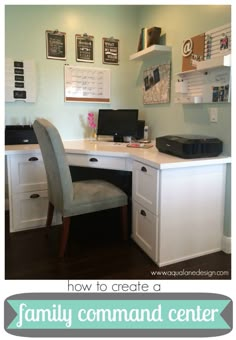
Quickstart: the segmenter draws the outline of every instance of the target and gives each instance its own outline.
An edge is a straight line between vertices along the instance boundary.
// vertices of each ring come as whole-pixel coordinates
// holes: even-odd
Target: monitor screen
[[[123,136],[135,136],[137,132],[138,109],[116,109],[118,110],[110,109],[100,109],[99,112],[98,118],[97,135],[112,135],[115,141],[123,141]]]

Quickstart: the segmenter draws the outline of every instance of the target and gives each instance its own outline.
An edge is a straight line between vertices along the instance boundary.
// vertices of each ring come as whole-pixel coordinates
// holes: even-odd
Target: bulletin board
[[[182,51],[182,56],[183,54],[182,61],[182,72],[196,69],[195,61],[200,61],[204,59],[205,36],[205,33],[201,34],[186,40],[183,42]]]
[[[65,102],[89,102],[110,103],[110,69],[96,68],[90,67],[90,68],[75,66],[65,65],[65,75],[64,77],[65,81],[64,85],[65,89]]]
[[[143,84],[143,104],[155,104],[168,103],[170,100],[170,64],[156,65],[144,70],[143,79],[144,83]]]

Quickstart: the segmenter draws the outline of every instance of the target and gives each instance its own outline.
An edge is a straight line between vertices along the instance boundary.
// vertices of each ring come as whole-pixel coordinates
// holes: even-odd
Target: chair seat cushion
[[[102,180],[87,180],[83,181],[73,182],[73,186],[74,194],[72,202],[65,202],[64,212],[63,213],[64,217],[77,215],[99,211],[124,206],[128,204],[128,200],[127,196],[121,189],[110,183]]]

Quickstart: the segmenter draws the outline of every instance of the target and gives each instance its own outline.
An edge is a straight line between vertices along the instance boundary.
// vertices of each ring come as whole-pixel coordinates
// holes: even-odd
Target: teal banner
[[[56,337],[65,337],[89,336],[101,337],[108,336],[139,337],[143,336],[148,337],[160,336],[165,337],[177,337],[214,336],[226,334],[232,330],[232,300],[226,296],[215,294],[191,293],[123,294],[108,294],[39,293],[37,294],[23,294],[11,296],[5,300],[5,329],[8,333],[19,336]]]

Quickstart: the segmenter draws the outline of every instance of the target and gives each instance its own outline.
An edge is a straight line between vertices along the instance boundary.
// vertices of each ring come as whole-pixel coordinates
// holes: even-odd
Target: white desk
[[[159,152],[154,145],[152,149],[141,149],[129,148],[124,144],[115,144],[111,142],[100,142],[82,140],[78,141],[63,141],[70,165],[119,170],[132,171],[132,239],[160,266],[165,265],[222,250],[222,245],[224,214],[225,190],[226,164],[231,162],[231,157],[221,156],[214,158],[188,160],[175,157]],[[42,225],[46,218],[47,194],[47,185],[40,153],[38,145],[17,145],[15,146],[6,146],[6,151],[8,171],[9,189],[10,224],[12,232]],[[25,194],[32,205],[35,187],[44,195],[41,210],[37,211],[37,218],[28,217],[27,223],[18,220],[23,211],[33,211],[33,206],[28,207],[25,202]],[[33,157],[38,157],[37,162],[27,160]],[[42,215],[42,208],[46,210]],[[37,202],[36,207],[41,206]]]

